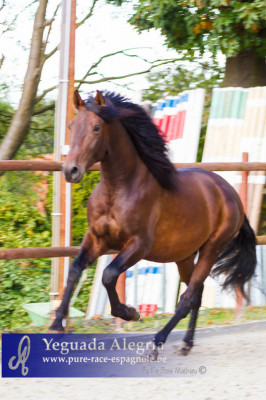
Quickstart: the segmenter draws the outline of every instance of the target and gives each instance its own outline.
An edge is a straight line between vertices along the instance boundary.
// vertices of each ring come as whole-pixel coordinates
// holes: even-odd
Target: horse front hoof
[[[140,319],[140,315],[139,313],[134,307],[123,304],[121,304],[117,310],[112,310],[111,313],[114,317],[117,317],[125,320],[126,321],[137,321]]]
[[[180,354],[184,356],[188,355],[192,348],[192,345],[189,345],[187,342],[183,341],[181,345],[180,352]]]
[[[135,307],[127,306],[128,311],[131,317],[131,319],[129,320],[134,321],[138,321],[140,318],[140,313],[134,308]]]

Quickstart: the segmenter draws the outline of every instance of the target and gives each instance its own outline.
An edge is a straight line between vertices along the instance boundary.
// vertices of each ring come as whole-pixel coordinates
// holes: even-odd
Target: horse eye
[[[93,131],[95,132],[99,132],[100,131],[100,127],[101,126],[97,125],[93,127]]]

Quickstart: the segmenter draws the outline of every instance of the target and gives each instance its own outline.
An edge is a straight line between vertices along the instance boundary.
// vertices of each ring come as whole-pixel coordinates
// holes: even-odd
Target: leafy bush
[[[37,205],[40,200],[38,188],[43,181],[48,179],[42,175],[25,172],[9,172],[0,178],[0,247],[7,248],[38,247],[51,246],[51,219],[50,215],[52,210],[52,173],[48,178],[49,188],[47,198],[42,202],[43,212],[39,211]],[[10,329],[30,323],[30,320],[22,305],[29,303],[49,301],[51,265],[51,259],[34,259],[32,260],[20,260],[0,261],[0,329]],[[79,246],[87,229],[87,202],[90,194],[99,181],[99,172],[91,172],[85,176],[82,182],[73,186],[73,244]],[[95,270],[95,264],[88,269],[87,278],[76,301],[75,306],[81,310],[86,311]]]
[[[72,237],[73,245],[80,245],[80,244],[85,233],[88,228],[87,219],[87,205],[88,199],[90,195],[98,183],[100,178],[100,172],[93,171],[85,175],[83,179],[80,183],[73,185],[73,199],[72,208],[73,212],[72,229]]]
[[[72,245],[79,246],[88,228],[87,217],[87,203],[90,195],[98,183],[100,178],[100,172],[93,171],[84,175],[83,180],[79,183],[73,185],[72,200],[72,210],[73,214],[72,221]],[[87,307],[90,295],[96,267],[96,262],[87,269],[87,275],[86,279],[83,284],[77,299],[74,305],[75,307],[84,312],[86,312]]]
[[[32,174],[28,174],[20,172],[13,172],[1,177],[0,204],[0,247],[9,248],[14,248],[47,246],[51,246],[51,220],[46,212],[40,212],[37,207],[37,203],[39,199],[37,192],[37,180],[41,181],[42,177]],[[16,326],[29,323],[30,321],[23,307],[24,304],[32,302],[39,302],[49,300],[50,269],[50,260],[37,259],[35,260],[20,260],[0,261],[0,328],[12,328]]]

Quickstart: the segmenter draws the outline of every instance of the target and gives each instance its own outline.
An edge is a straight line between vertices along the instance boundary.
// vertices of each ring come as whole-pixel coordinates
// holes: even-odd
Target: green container
[[[35,326],[39,326],[39,327],[44,325],[49,324],[50,319],[49,316],[50,316],[51,304],[50,302],[46,302],[42,303],[36,303],[26,304],[22,307],[27,311],[28,314]],[[69,318],[71,319],[84,317],[85,314],[79,310],[73,307],[70,307]]]

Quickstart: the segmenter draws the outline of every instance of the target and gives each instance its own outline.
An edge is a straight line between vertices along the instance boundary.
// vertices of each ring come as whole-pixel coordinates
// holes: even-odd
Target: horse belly
[[[172,217],[168,218],[162,217],[162,222],[157,225],[154,237],[153,245],[147,259],[157,262],[175,262],[183,260],[199,250],[202,245],[209,239],[211,232],[208,216],[206,212],[206,218],[202,218],[202,213],[199,221],[193,211],[189,214],[188,212],[185,219],[172,213]]]
[[[182,242],[178,243],[170,241],[166,243],[162,242],[158,243],[155,243],[149,254],[144,258],[150,261],[166,263],[167,262],[177,262],[183,260],[187,258],[198,251],[201,246],[206,242],[201,240],[197,240],[195,241],[191,241],[187,243]]]

